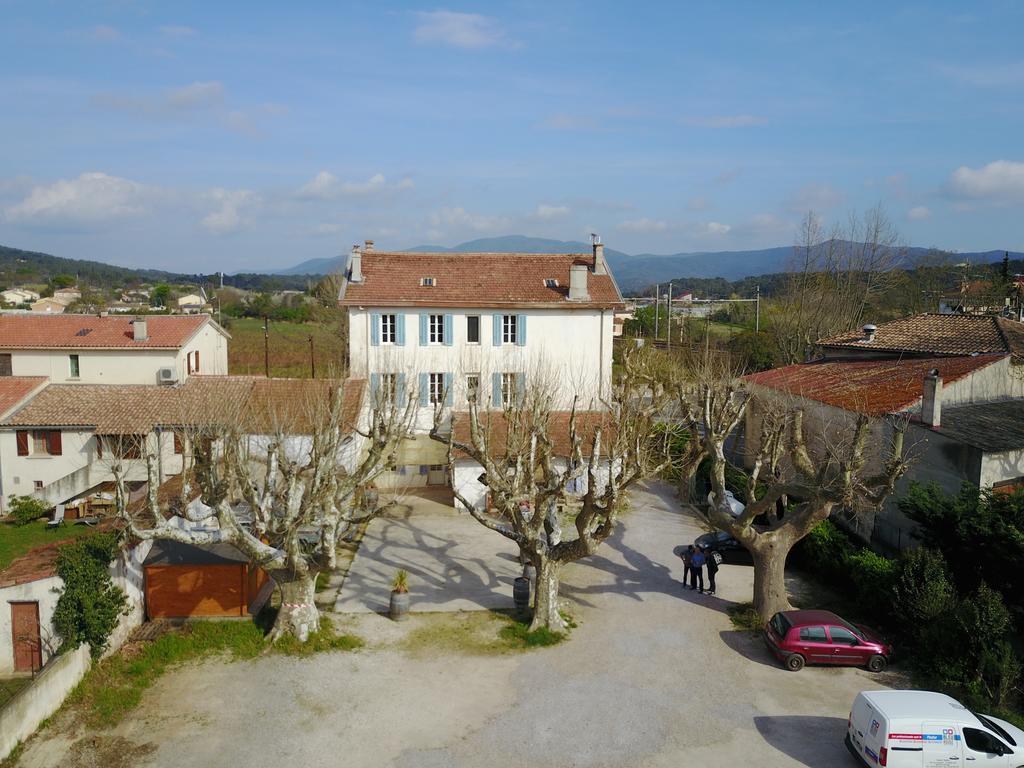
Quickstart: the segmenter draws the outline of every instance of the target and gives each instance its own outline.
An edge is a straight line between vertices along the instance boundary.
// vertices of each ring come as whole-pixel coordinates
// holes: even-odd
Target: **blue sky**
[[[689,3],[517,2],[477,4],[296,3],[0,2],[0,243],[64,256],[179,270],[265,270],[340,253],[367,237],[388,249],[514,233],[572,240],[599,231],[609,246],[632,253],[738,249],[791,244],[800,215],[814,209],[829,223],[881,203],[908,243],[962,250],[1024,247],[1024,58],[1018,37],[1024,26],[1024,3]]]

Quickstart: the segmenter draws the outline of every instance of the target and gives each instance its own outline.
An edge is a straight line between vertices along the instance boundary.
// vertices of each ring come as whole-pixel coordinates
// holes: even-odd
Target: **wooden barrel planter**
[[[529,578],[523,577],[518,577],[514,580],[513,591],[513,597],[515,610],[519,614],[523,614],[527,611],[530,601],[531,586]]]

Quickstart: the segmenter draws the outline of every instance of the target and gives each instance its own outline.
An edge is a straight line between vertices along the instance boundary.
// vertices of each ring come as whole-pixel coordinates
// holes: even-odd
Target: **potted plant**
[[[408,573],[403,569],[399,569],[392,583],[392,589],[390,600],[389,614],[390,618],[396,621],[400,621],[406,619],[409,613],[410,601],[410,597],[408,589]]]

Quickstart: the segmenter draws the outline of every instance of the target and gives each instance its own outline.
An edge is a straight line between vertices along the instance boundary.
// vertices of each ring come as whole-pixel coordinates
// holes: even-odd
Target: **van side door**
[[[966,761],[975,761],[974,765],[978,767],[985,766],[1007,766],[1011,752],[1008,746],[996,736],[985,730],[964,725],[963,730],[964,752]]]
[[[949,721],[941,722],[923,722],[921,729],[921,744],[923,748],[923,765],[958,765],[963,766],[962,760],[963,754],[963,743],[957,724]]]

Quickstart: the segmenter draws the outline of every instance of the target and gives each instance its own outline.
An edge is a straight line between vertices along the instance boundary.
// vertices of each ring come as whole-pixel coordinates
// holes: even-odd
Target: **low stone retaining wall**
[[[53,658],[30,684],[16,694],[0,711],[0,760],[4,760],[18,744],[32,734],[43,721],[59,709],[67,696],[82,679],[91,665],[90,650],[88,644],[82,644],[77,649]]]

